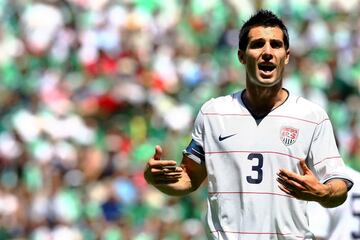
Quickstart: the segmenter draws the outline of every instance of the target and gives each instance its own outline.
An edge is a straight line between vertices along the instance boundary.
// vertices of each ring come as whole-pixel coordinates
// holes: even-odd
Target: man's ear
[[[240,62],[240,63],[245,64],[246,62],[245,58],[245,54],[244,51],[239,49],[238,52],[238,58]]]
[[[286,55],[285,64],[288,64],[290,56],[290,49],[287,49],[286,51]]]

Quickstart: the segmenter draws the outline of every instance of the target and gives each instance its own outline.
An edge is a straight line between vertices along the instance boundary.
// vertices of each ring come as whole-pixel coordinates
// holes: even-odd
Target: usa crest
[[[281,130],[280,134],[280,138],[284,145],[287,146],[291,145],[295,143],[297,139],[299,130],[291,127],[283,127]]]

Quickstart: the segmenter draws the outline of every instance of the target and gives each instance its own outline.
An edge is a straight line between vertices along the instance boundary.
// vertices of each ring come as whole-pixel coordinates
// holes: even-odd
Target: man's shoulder
[[[230,103],[228,102],[238,101],[239,97],[240,99],[241,92],[239,91],[231,94],[225,95],[224,95],[213,98],[212,99],[212,103],[215,104]]]
[[[237,104],[241,94],[241,92],[236,92],[231,94],[214,97],[206,101],[203,105],[201,109],[202,113],[224,113],[228,110],[232,109],[232,106],[234,103]]]
[[[313,112],[326,113],[325,109],[323,107],[316,103],[310,100],[300,96],[295,95],[291,95],[291,99],[290,101],[294,106],[299,107],[299,109],[311,111]]]
[[[304,106],[316,109],[323,110],[323,107],[322,107],[318,104],[308,99],[301,96],[296,95],[294,94],[290,94],[291,101],[299,106]]]
[[[289,100],[288,108],[292,113],[295,116],[319,123],[326,119],[328,119],[328,115],[324,108],[318,104],[303,97],[294,95],[290,95]]]

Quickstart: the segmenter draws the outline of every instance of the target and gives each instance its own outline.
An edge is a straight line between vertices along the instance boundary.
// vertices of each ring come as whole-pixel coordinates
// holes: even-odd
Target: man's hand
[[[300,166],[303,172],[303,175],[297,174],[288,170],[284,169],[280,169],[277,180],[279,184],[279,188],[285,193],[298,199],[309,201],[314,201],[318,202],[325,207],[335,207],[341,204],[346,200],[347,192],[347,187],[344,181],[340,179],[335,179],[330,181],[325,184],[320,183],[319,181],[313,173],[307,166],[304,160],[300,160]]]
[[[280,169],[277,175],[278,175],[277,181],[279,182],[279,188],[284,192],[298,199],[310,201],[318,201],[323,198],[330,194],[330,190],[328,186],[319,182],[317,178],[307,166],[304,160],[300,160],[300,166],[303,171],[303,175],[297,174],[288,170],[284,169]]]
[[[155,153],[153,157],[148,161],[144,172],[144,176],[147,182],[153,185],[158,185],[175,183],[176,182],[181,178],[183,169],[180,167],[176,166],[176,161],[172,160],[161,160],[162,153],[162,149],[158,144],[155,148]]]

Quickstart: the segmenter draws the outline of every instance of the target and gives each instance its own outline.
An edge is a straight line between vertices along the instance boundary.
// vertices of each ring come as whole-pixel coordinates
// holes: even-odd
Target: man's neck
[[[250,86],[248,85],[242,97],[244,102],[246,106],[253,115],[258,116],[264,116],[274,109],[280,105],[286,100],[288,96],[288,92],[282,88],[282,85],[277,85],[269,88],[259,87]]]

